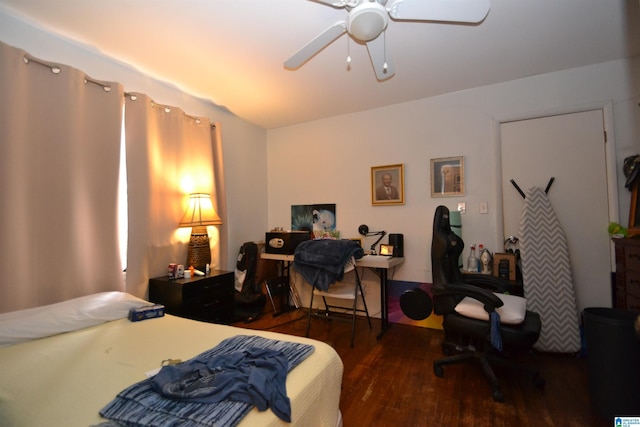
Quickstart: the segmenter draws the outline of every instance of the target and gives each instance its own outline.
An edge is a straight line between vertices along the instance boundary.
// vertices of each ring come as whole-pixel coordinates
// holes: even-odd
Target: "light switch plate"
[[[466,212],[466,203],[462,202],[458,203],[458,210],[461,214],[465,214]]]
[[[484,201],[486,202],[480,202],[479,207],[479,213],[482,214],[488,214],[488,202]]]

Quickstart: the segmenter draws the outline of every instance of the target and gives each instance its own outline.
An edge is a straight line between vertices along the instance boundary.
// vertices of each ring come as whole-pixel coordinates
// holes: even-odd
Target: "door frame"
[[[503,238],[504,234],[503,208],[502,169],[501,146],[502,142],[501,133],[501,124],[517,121],[533,119],[598,110],[602,110],[603,126],[606,135],[605,154],[605,163],[607,179],[608,212],[609,222],[619,222],[619,209],[616,158],[616,148],[613,121],[613,106],[611,102],[560,108],[493,117],[494,136],[493,141],[493,148],[495,164],[494,187],[497,206],[495,210],[495,221],[496,239],[493,247],[501,248],[504,244]],[[610,242],[610,260],[611,272],[615,271],[615,250],[613,242]]]

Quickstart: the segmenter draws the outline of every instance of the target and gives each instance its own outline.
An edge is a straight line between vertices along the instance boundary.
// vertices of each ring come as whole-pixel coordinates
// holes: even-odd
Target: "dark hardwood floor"
[[[443,331],[398,324],[394,324],[380,340],[376,339],[380,326],[379,319],[372,319],[374,328],[371,332],[364,319],[358,319],[354,349],[350,347],[350,323],[313,318],[310,337],[328,343],[337,350],[344,364],[343,385],[340,404],[345,427],[368,426],[459,426],[488,427],[589,426],[596,427],[613,426],[613,420],[605,420],[594,415],[590,407],[586,360],[571,355],[535,354],[528,358],[535,363],[546,383],[544,390],[535,387],[529,379],[506,370],[495,369],[505,397],[504,404],[493,401],[490,387],[479,366],[473,363],[446,366],[442,378],[435,377],[432,367],[433,361],[443,356],[441,346]],[[241,322],[233,325],[250,329],[264,329],[292,335],[304,336],[307,322],[306,309],[297,309],[276,317],[267,312],[251,324]]]

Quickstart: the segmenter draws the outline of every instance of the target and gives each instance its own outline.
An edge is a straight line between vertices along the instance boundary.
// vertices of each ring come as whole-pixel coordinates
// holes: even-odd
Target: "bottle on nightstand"
[[[475,244],[473,244],[470,249],[470,253],[467,262],[467,271],[470,272],[477,272],[478,270],[478,260],[476,256],[475,248]]]

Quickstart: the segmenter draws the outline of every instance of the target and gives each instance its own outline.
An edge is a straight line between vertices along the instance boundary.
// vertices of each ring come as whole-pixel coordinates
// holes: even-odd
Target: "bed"
[[[217,346],[225,340],[244,335],[261,337],[279,342],[296,343],[313,346],[313,351],[286,375],[286,391],[291,403],[291,425],[340,426],[342,422],[339,409],[343,364],[334,349],[324,343],[309,339],[264,331],[247,330],[230,326],[205,323],[168,315],[135,322],[126,319],[130,309],[149,303],[122,292],[105,292],[67,301],[49,306],[9,313],[0,314],[0,426],[96,426],[108,421],[99,414],[121,391],[144,380],[160,367],[163,360],[172,359],[187,360]],[[243,426],[288,426],[270,410],[260,411],[253,407],[238,425]]]

